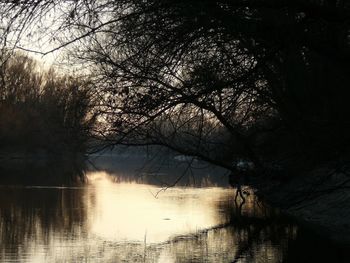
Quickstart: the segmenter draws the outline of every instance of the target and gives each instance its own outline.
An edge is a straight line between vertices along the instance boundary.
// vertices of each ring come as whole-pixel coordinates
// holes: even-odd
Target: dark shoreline
[[[266,177],[264,182],[253,186],[256,190],[256,195],[272,206],[278,208],[286,215],[315,233],[329,240],[336,245],[341,247],[350,248],[350,181],[348,173],[349,169],[346,164],[343,169],[335,169],[332,164],[328,164],[294,178],[287,182],[277,182],[273,180],[269,181]]]

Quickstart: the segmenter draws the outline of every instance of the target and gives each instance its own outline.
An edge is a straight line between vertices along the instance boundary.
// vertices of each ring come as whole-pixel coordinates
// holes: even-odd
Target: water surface
[[[6,170],[6,183],[0,187],[0,262],[174,262],[349,262],[349,253],[326,240],[302,228],[292,221],[280,215],[278,211],[267,206],[255,198],[253,192],[248,189],[245,203],[234,202],[234,190],[225,185],[223,179],[224,171],[205,168],[193,171],[175,187],[166,188],[165,179],[174,180],[183,174],[182,163],[176,163],[160,166],[155,170],[137,167],[141,164],[134,159],[134,171],[132,164],[117,158],[106,159],[84,172],[84,182],[69,184],[65,181],[59,185],[56,180],[52,183],[32,184],[28,180],[21,184],[19,178],[40,174],[40,178],[46,178],[40,173],[53,175],[48,167],[26,169],[24,175],[18,176],[18,169],[11,177]],[[57,167],[56,172],[60,174],[68,170]],[[73,171],[68,177],[72,178]],[[159,177],[164,179],[161,183]]]

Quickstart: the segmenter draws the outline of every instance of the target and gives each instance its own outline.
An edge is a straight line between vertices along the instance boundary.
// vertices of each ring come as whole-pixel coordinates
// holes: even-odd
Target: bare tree
[[[84,79],[59,74],[52,70],[44,71],[39,69],[36,62],[27,56],[16,53],[6,60],[8,61],[3,65],[3,78],[4,82],[0,85],[0,144],[1,149],[24,150],[35,151],[39,149],[53,152],[70,151],[78,153],[84,153],[86,144],[95,122],[95,116],[93,112],[93,97],[91,93],[91,83]]]
[[[130,0],[110,1],[16,1],[4,3],[1,9],[11,15],[7,18],[3,17],[7,39],[11,38],[13,47],[28,50],[17,36],[30,29],[35,21],[41,21],[34,36],[42,36],[39,30],[45,30],[45,37],[54,43],[46,50],[30,49],[43,55],[68,47],[72,48],[69,55],[87,67],[98,87],[101,127],[100,134],[110,144],[145,145],[151,144],[164,145],[185,154],[196,156],[235,171],[233,161],[241,158],[251,160],[257,168],[264,168],[266,159],[281,155],[305,153],[315,161],[331,158],[340,151],[345,151],[350,142],[346,117],[349,112],[347,94],[349,70],[345,63],[349,57],[349,6],[342,1],[332,2],[300,0],[296,1],[235,1],[231,0],[213,1]],[[55,17],[52,30],[48,30],[44,25],[51,17]]]

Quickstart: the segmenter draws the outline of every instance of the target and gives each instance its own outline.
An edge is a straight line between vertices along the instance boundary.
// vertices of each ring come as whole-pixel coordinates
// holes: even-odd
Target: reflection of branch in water
[[[242,191],[241,186],[238,186],[236,190],[235,201],[235,203],[237,203],[238,195],[240,196],[243,201],[244,202],[245,202],[245,198]]]
[[[242,210],[243,206],[246,202],[246,200],[244,196],[240,185],[238,185],[236,191],[234,202],[235,202],[235,206],[239,213],[240,216],[242,214]],[[240,204],[238,206],[238,196],[240,196],[241,200],[242,200]]]
[[[209,228],[203,229],[191,234],[179,235],[172,237],[169,240],[162,243],[158,243],[157,245],[165,245],[171,243],[177,243],[185,240],[198,239],[200,236],[208,234],[211,231],[219,230],[220,229],[224,229],[233,225],[232,224],[231,222],[228,223],[220,224]]]
[[[248,228],[248,237],[246,242],[240,241],[242,242],[239,242],[237,251],[233,260],[231,263],[237,263],[243,256],[245,254],[251,249],[254,241],[259,236],[261,231],[263,228],[263,226],[256,226],[258,227],[254,228],[252,233],[250,232],[250,228]]]
[[[161,245],[165,245],[171,243],[175,243],[180,242],[186,240],[197,239],[201,237],[199,236],[207,235],[209,232],[227,228],[232,227],[239,229],[245,229],[250,230],[252,225],[253,226],[257,225],[258,226],[255,230],[259,230],[259,233],[254,234],[251,238],[258,236],[257,234],[259,234],[262,229],[267,227],[271,225],[271,223],[269,220],[257,218],[247,217],[243,217],[236,220],[232,220],[226,223],[219,224],[211,227],[199,230],[198,229],[195,233],[191,233],[183,235],[177,235],[172,237],[168,240],[164,242],[160,243],[157,243],[157,246]]]

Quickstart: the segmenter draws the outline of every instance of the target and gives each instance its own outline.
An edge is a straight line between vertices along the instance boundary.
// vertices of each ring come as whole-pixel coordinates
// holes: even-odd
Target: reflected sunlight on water
[[[273,210],[257,202],[253,194],[247,197],[247,201],[240,212],[234,204],[234,193],[233,189],[215,187],[205,188],[177,187],[164,190],[157,186],[132,182],[116,182],[116,177],[104,172],[88,172],[87,177],[87,184],[73,187],[0,186],[0,262],[29,262],[33,263],[48,262],[159,262],[163,263],[186,262],[288,262],[288,248],[301,242],[296,242],[299,235],[299,228],[293,223],[280,221]]]
[[[128,240],[137,242],[144,241],[145,238],[148,243],[163,242],[174,236],[188,234],[220,224],[226,223],[224,219],[219,217],[215,208],[215,203],[229,197],[233,193],[228,189],[210,188],[204,189],[186,188],[188,189],[171,188],[164,191],[160,192],[161,188],[148,185],[131,183],[125,183],[115,184],[107,174],[103,172],[89,174],[88,178],[89,182],[92,187],[87,188],[87,196],[92,197],[88,199],[87,207],[90,208],[88,223],[90,227],[90,231],[100,237],[108,240],[121,241]],[[156,199],[155,196],[159,192]]]

